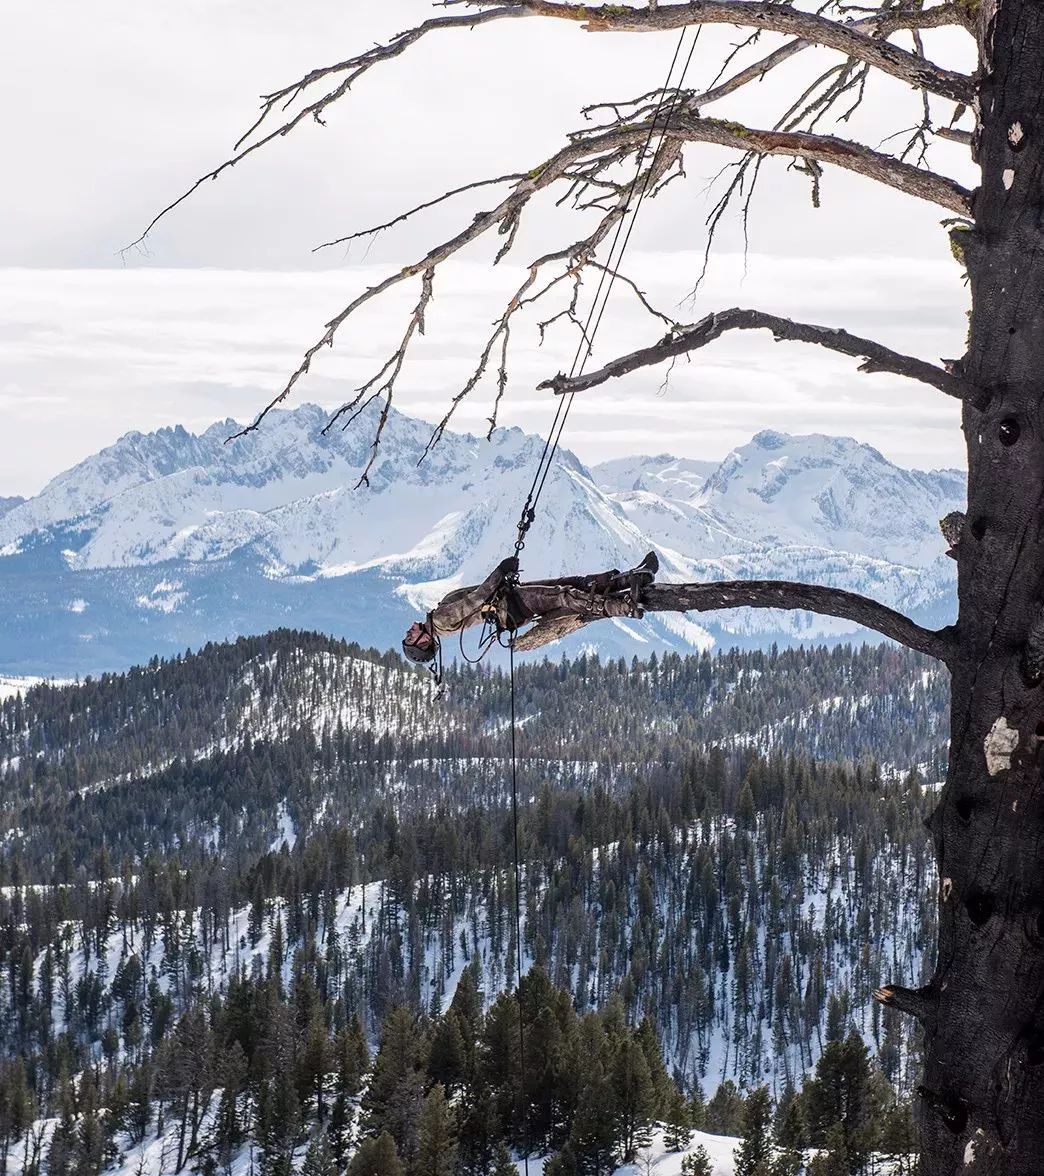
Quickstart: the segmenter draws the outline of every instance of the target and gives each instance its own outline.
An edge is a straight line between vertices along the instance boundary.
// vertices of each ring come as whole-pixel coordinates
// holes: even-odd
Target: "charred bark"
[[[983,179],[974,199],[975,227],[955,234],[970,276],[973,310],[963,375],[982,392],[964,401],[963,422],[969,462],[969,504],[958,556],[959,615],[952,669],[951,749],[947,784],[931,823],[940,875],[938,960],[930,987],[934,998],[931,1017],[925,1017],[926,1065],[920,1112],[925,1176],[972,1172],[1035,1176],[1044,1173],[1044,752],[1044,696],[1041,617],[1044,606],[1044,140],[1044,7],[1039,0],[1004,0],[982,6],[980,128],[975,144]]]

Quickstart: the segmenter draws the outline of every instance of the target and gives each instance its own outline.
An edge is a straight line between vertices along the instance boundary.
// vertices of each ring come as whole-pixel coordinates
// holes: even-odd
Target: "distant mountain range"
[[[65,472],[28,501],[0,499],[0,672],[67,675],[120,667],[213,640],[289,625],[324,631],[383,648],[396,645],[407,622],[456,586],[480,580],[511,549],[514,525],[544,442],[515,428],[497,432],[490,441],[452,432],[421,462],[431,425],[393,411],[368,488],[353,489],[368,456],[373,420],[361,419],[348,431],[321,436],[325,410],[305,406],[273,415],[260,431],[227,446],[235,421],[218,422],[198,436],[179,426],[145,434],[134,432]],[[952,619],[955,567],[946,557],[937,519],[965,502],[962,471],[909,471],[893,465],[872,447],[845,438],[762,432],[718,463],[637,455],[586,468],[570,451],[559,452],[524,552],[523,574],[540,577],[630,566],[651,546],[660,553],[663,580],[777,577],[833,584],[866,593],[935,626]],[[744,610],[689,618],[669,615],[592,627],[563,649],[576,653],[583,643],[610,654],[863,637],[850,623],[805,614]]]

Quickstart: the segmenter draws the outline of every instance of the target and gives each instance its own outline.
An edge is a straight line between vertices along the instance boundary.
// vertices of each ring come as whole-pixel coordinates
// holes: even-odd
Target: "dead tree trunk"
[[[969,508],[959,548],[959,617],[952,668],[951,743],[948,784],[931,822],[940,876],[937,970],[917,1012],[926,1024],[926,1061],[922,1105],[923,1172],[928,1176],[970,1171],[1026,1176],[1044,1174],[1044,737],[1044,133],[1044,7],[1039,0],[1004,0],[982,15],[982,61],[993,66],[982,78],[979,152],[983,179],[974,201],[976,228],[953,233],[964,254],[974,298],[965,374],[982,392],[964,405],[963,420],[969,463]]]

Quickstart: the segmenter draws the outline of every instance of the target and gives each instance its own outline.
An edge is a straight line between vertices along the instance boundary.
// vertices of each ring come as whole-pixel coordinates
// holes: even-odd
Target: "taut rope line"
[[[666,140],[666,132],[682,94],[682,89],[701,31],[697,29],[668,106],[668,93],[672,90],[671,81],[682,52],[687,29],[682,27],[658,104],[650,122],[648,135],[639,156],[622,217],[618,220],[607,263],[603,269],[569,373],[570,378],[582,374],[593,350],[594,342],[642,204],[655,174]],[[529,1176],[528,1160],[531,1146],[526,1088],[524,1009],[522,999],[523,955],[517,764],[516,681],[514,658],[515,633],[511,631],[509,641],[511,790],[517,989],[519,1025],[520,1081],[525,1176]],[[536,516],[536,508],[559,445],[575,394],[561,397],[518,522],[514,551],[517,558],[524,546],[527,534]],[[660,125],[660,138],[634,206],[630,208],[641,179],[643,166],[665,107],[667,116]]]

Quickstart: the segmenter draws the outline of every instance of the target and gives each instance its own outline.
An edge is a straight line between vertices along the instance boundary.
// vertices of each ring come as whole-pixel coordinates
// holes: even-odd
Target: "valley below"
[[[919,1045],[895,1012],[870,1000],[876,986],[921,983],[934,937],[936,883],[923,824],[945,765],[947,674],[924,657],[885,644],[534,661],[519,668],[520,936],[515,928],[506,675],[495,666],[450,667],[443,697],[396,656],[313,633],[283,629],[66,685],[41,682],[0,701],[0,1044],[3,1088],[20,1093],[19,1116],[6,1118],[5,1171],[63,1173],[362,1172],[384,1134],[411,1172],[442,1132],[461,1173],[511,1171],[528,1151],[551,1171],[607,1171],[630,1158],[671,1174],[703,1145],[715,1176],[726,1176],[761,1089],[794,1156],[831,1145],[824,1100],[832,1065],[861,1066],[866,1095],[860,1126],[865,1154],[903,1156]],[[525,1065],[516,1047],[522,1009]]]

